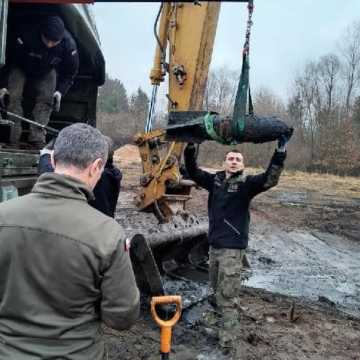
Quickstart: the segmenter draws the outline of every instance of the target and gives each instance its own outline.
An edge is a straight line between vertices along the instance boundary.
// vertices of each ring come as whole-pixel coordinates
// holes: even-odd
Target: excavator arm
[[[182,179],[180,168],[181,156],[184,142],[201,142],[209,139],[227,145],[248,142],[258,143],[275,140],[281,135],[291,136],[292,129],[279,119],[272,117],[259,117],[254,114],[251,100],[249,84],[249,67],[250,30],[252,24],[253,0],[241,0],[248,3],[248,18],[243,51],[243,63],[232,116],[224,116],[220,114],[201,111],[202,107],[220,8],[220,2],[197,2],[187,3],[179,2],[165,3],[161,5],[159,32],[156,36],[157,42],[154,64],[150,77],[154,88],[150,110],[150,115],[146,125],[146,133],[135,135],[135,141],[139,148],[143,166],[143,174],[141,178],[141,190],[136,199],[137,206],[142,210],[153,211],[161,222],[168,222],[175,214],[184,213],[186,201],[190,198],[191,181]],[[153,102],[159,85],[164,79],[168,75],[168,87],[169,113],[167,127],[152,131]]]
[[[176,111],[198,111],[202,109],[203,101],[216,31],[220,9],[220,2],[205,2],[175,3],[162,3],[161,12],[154,63],[150,76],[153,86],[157,87],[168,75],[168,88],[169,112]],[[137,206],[142,210],[154,211],[160,221],[166,222],[175,214],[184,210],[186,201],[190,198],[191,181],[182,179],[180,172],[180,163],[184,144],[180,142],[167,142],[165,128],[136,135],[135,141],[139,148],[143,167],[143,174],[140,181],[141,185],[141,190],[137,198]]]

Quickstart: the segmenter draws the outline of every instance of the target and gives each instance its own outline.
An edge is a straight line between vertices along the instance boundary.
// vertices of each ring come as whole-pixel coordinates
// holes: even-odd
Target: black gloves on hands
[[[282,134],[278,139],[278,151],[283,152],[287,151],[286,150],[286,146],[290,139],[293,133],[293,129],[291,129],[291,131],[285,134]]]
[[[57,138],[54,138],[50,140],[49,143],[46,144],[44,148],[40,150],[40,156],[47,154],[51,155],[52,154],[54,150],[54,146],[56,139]]]

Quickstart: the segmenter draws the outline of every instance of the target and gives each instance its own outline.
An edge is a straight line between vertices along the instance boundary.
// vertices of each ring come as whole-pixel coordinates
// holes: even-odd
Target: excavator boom
[[[178,3],[162,3],[157,44],[153,66],[150,76],[153,87],[159,86],[167,74],[168,77],[168,88],[169,112],[176,111],[184,111],[201,110],[203,102],[220,9],[220,2]],[[192,182],[182,180],[180,172],[180,162],[183,149],[183,142],[166,142],[164,129],[159,129],[150,132],[139,134],[135,137],[135,141],[139,148],[143,166],[143,175],[141,179],[142,188],[137,199],[137,205],[142,210],[154,211],[160,221],[164,222],[168,221],[177,213],[185,210],[185,203],[189,199]]]

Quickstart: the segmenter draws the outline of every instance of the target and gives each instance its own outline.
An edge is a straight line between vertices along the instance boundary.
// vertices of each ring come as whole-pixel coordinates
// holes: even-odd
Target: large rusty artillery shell
[[[200,112],[170,112],[169,119],[169,124],[166,135],[168,140],[174,140],[182,142],[189,142],[200,143],[207,140],[213,140],[225,144],[237,144],[246,142],[261,143],[277,140],[281,135],[292,135],[293,129],[277,117],[269,117],[253,115],[247,115],[240,119],[234,119],[229,116],[222,116],[214,113]]]

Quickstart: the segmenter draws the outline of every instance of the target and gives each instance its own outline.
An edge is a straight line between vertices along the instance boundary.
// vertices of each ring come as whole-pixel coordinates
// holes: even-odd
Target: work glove
[[[53,138],[45,145],[43,149],[40,150],[40,156],[46,154],[52,154],[54,150],[54,146],[56,139],[57,138]]]
[[[56,137],[52,138],[45,146],[44,149],[53,150],[54,150],[54,146],[56,139]]]
[[[278,139],[278,145],[277,150],[281,152],[285,152],[286,150],[287,143],[288,143],[291,137],[293,132],[292,131],[286,134],[282,134]]]
[[[53,96],[53,107],[54,111],[58,112],[60,111],[60,107],[61,103],[62,95],[59,91],[56,91]]]
[[[7,89],[6,88],[2,88],[1,90],[0,88],[0,106],[3,108],[7,108],[9,104],[10,100],[10,95]]]
[[[185,158],[190,159],[195,157],[196,153],[196,148],[194,144],[194,143],[189,142],[185,148],[184,153]]]

